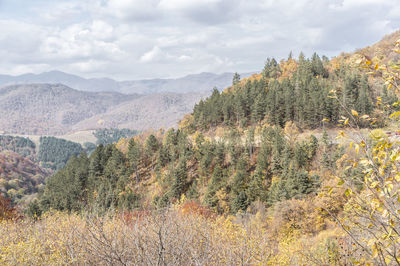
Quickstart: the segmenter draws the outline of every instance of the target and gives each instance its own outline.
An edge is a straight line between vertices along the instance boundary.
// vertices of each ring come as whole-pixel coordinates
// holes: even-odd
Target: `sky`
[[[330,57],[370,45],[378,41],[384,36],[400,28],[400,0],[131,0],[0,0],[0,74],[18,75],[25,73],[39,73],[54,70],[58,70],[86,77],[108,77],[120,80],[127,80],[149,78],[173,78],[203,72],[221,73],[226,72],[245,72],[260,71],[269,56],[279,59],[286,58],[291,51],[297,56],[301,50],[309,57],[313,52]]]

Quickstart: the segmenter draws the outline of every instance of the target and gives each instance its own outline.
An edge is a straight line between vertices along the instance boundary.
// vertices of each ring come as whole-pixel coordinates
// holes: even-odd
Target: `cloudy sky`
[[[244,72],[261,70],[267,57],[284,58],[292,51],[296,55],[303,50],[309,56],[313,51],[332,57],[343,51],[352,51],[376,42],[383,36],[400,28],[400,0],[132,0],[0,0],[0,73],[16,75],[29,72],[38,73],[55,69],[87,77],[100,77],[105,76],[121,80],[126,79],[169,77],[178,77],[193,73],[208,72],[221,73],[231,71]]]

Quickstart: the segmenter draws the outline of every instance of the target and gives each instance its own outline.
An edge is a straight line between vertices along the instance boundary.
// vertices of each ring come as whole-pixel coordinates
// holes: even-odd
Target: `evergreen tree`
[[[102,175],[104,167],[102,157],[103,157],[103,153],[104,147],[101,143],[100,145],[98,145],[90,157],[90,174],[91,176],[95,176],[97,177]]]
[[[136,181],[139,182],[140,180],[139,172],[140,154],[140,148],[139,143],[134,140],[134,138],[133,138],[129,140],[128,147],[127,157],[130,165],[131,172],[134,172],[136,177]]]
[[[240,210],[245,211],[249,205],[249,202],[246,193],[243,191],[242,191],[234,197],[231,207],[232,208],[232,212],[235,213]]]
[[[373,109],[373,106],[372,101],[370,97],[370,88],[368,84],[368,81],[366,76],[365,76],[361,79],[358,97],[356,101],[355,106],[357,111],[363,114],[371,114]]]
[[[223,175],[222,168],[218,165],[216,165],[213,172],[212,177],[207,187],[207,189],[206,193],[204,197],[204,201],[206,205],[212,207],[216,207],[218,202],[218,198],[216,196],[216,192],[221,189],[224,185]]]
[[[179,162],[176,169],[173,173],[173,181],[171,185],[171,197],[178,199],[180,199],[180,197],[184,192],[186,185],[187,173],[186,162],[185,158],[181,158]]]
[[[232,84],[233,85],[237,85],[240,81],[240,75],[236,72],[235,72],[233,77]]]
[[[198,182],[196,178],[195,181],[194,179],[186,194],[189,199],[198,199],[198,198],[200,195],[198,189]]]
[[[147,139],[145,145],[145,150],[146,156],[150,158],[151,159],[151,163],[152,171],[154,171],[154,157],[155,151],[156,153],[159,148],[160,144],[156,138],[152,133]]]

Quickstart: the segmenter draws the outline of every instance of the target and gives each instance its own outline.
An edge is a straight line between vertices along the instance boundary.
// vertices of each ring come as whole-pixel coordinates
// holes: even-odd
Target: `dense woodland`
[[[260,141],[264,144],[258,146],[254,138],[254,129],[250,129],[243,145],[238,131],[231,130],[225,141],[207,141],[202,134],[198,134],[194,142],[190,141],[187,135],[183,131],[171,129],[165,133],[163,140],[159,140],[152,134],[142,143],[134,139],[129,140],[126,154],[117,149],[116,144],[99,145],[89,158],[83,153],[69,161],[65,168],[59,171],[48,180],[42,199],[43,209],[73,210],[78,211],[91,206],[104,211],[110,209],[130,209],[151,203],[156,207],[166,207],[169,203],[180,199],[182,195],[195,200],[199,200],[205,205],[222,213],[228,211],[235,213],[239,210],[245,210],[252,202],[259,200],[269,205],[282,199],[299,198],[314,191],[319,185],[318,175],[308,173],[318,149],[318,140],[313,136],[301,142],[291,143],[285,138],[281,128],[263,128]],[[150,202],[145,202],[147,195],[142,195],[135,187],[150,176],[155,176],[155,185],[161,189],[161,193],[153,197]],[[219,199],[217,193],[226,193],[225,199]],[[326,162],[328,167],[333,162]],[[320,145],[329,145],[327,142]],[[273,176],[276,182],[272,182]]]
[[[97,139],[96,143],[97,145],[102,144],[104,145],[109,144],[116,142],[118,142],[119,139],[132,137],[138,134],[138,131],[125,128],[124,129],[110,128],[104,128],[102,129],[97,129],[93,134],[96,138]]]
[[[33,141],[28,138],[18,136],[0,135],[0,192],[6,197],[10,199],[13,204],[17,203],[22,206],[43,189],[45,178],[59,169],[63,168],[71,157],[77,156],[83,152],[90,155],[96,148],[95,143],[85,142],[82,146],[77,143],[54,137],[41,137],[37,148]],[[98,141],[106,144],[116,142],[123,137],[130,137],[138,133],[137,131],[125,129],[100,129],[93,132]]]
[[[117,210],[148,207],[163,208],[185,196],[219,213],[233,213],[246,210],[252,203],[261,202],[269,207],[280,201],[293,198],[300,199],[318,190],[321,184],[320,175],[335,168],[335,163],[343,155],[344,151],[332,143],[332,138],[325,132],[318,139],[311,134],[297,141],[296,136],[303,129],[334,127],[346,113],[345,105],[364,115],[374,115],[374,94],[382,95],[385,101],[393,100],[382,87],[377,91],[373,91],[366,75],[355,69],[342,65],[329,73],[328,69],[329,61],[314,54],[310,60],[301,55],[297,61],[291,58],[278,64],[275,59],[268,59],[261,76],[241,82],[237,74],[233,79],[233,86],[222,93],[215,90],[210,97],[196,105],[191,116],[182,122],[179,130],[171,129],[158,136],[151,134],[146,139],[140,138],[121,139],[118,144],[99,145],[89,157],[84,153],[71,159],[67,165],[48,180],[45,191],[40,199],[41,209],[46,210],[50,209],[79,211],[89,208],[104,211],[111,209]],[[208,137],[207,130],[222,126],[224,134],[217,139]],[[359,175],[359,170],[354,168],[348,174]],[[333,90],[337,91],[338,100],[330,96]],[[292,76],[281,77],[291,71]]]
[[[33,194],[38,193],[40,189],[43,189],[46,177],[50,176],[50,172],[39,167],[36,163],[25,157],[23,157],[19,154],[8,150],[0,152],[0,195],[9,199],[15,204],[17,203],[22,206],[28,201],[28,203]]]
[[[261,73],[242,80],[236,74],[230,87],[221,92],[216,89],[210,97],[198,103],[192,112],[181,121],[178,129],[144,132],[135,136],[114,134],[113,130],[99,132],[99,144],[90,154],[78,146],[65,142],[59,146],[54,138],[42,138],[39,150],[45,142],[51,147],[65,147],[65,153],[53,148],[43,155],[46,161],[59,168],[46,182],[37,199],[31,201],[25,211],[26,218],[22,219],[6,199],[0,199],[6,226],[0,228],[2,250],[0,262],[28,263],[33,264],[52,262],[60,264],[76,263],[122,265],[137,264],[258,265],[394,265],[398,263],[400,216],[398,161],[400,157],[400,150],[387,129],[397,131],[400,88],[394,75],[374,61],[379,59],[364,57],[363,68],[349,63],[349,57],[342,56],[332,60],[314,54],[309,60],[301,54],[298,59],[290,58],[279,62],[268,58]],[[43,256],[26,255],[32,247]],[[389,66],[398,76],[398,65]]]
[[[55,170],[60,169],[64,167],[66,163],[72,156],[80,154],[83,150],[81,145],[77,143],[53,137],[41,137],[40,140],[39,150],[37,156],[37,160],[42,163],[45,168],[49,168]]]
[[[15,136],[0,135],[0,150],[9,150],[17,153],[24,157],[31,158],[29,159],[34,159],[36,151],[35,152],[36,146],[29,138],[26,138]]]
[[[193,112],[193,121],[190,125],[194,128],[206,129],[220,125],[231,126],[238,125],[242,127],[261,123],[265,120],[269,124],[283,127],[287,121],[294,122],[304,128],[317,128],[322,126],[322,120],[326,119],[327,125],[336,126],[341,117],[346,114],[343,107],[356,110],[360,113],[369,115],[373,113],[374,101],[378,93],[382,95],[380,91],[373,92],[366,75],[357,70],[346,65],[342,65],[333,71],[328,72],[327,68],[330,63],[325,57],[322,61],[318,55],[314,54],[311,59],[307,59],[301,54],[297,62],[291,58],[279,65],[275,59],[268,59],[262,73],[262,78],[245,81],[239,84],[238,80],[233,80],[233,88],[220,94],[216,89],[212,96],[196,105]],[[336,90],[340,101],[330,97],[332,90]],[[288,72],[294,72],[289,77]]]

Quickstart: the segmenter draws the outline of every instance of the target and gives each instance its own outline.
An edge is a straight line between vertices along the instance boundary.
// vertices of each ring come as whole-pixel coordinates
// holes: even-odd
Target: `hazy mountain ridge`
[[[169,127],[174,126],[179,119],[193,108],[194,104],[204,97],[208,96],[209,92],[181,94],[175,93],[164,93],[152,95],[144,95],[132,94],[126,95],[114,92],[85,92],[76,90],[61,84],[21,84],[0,88],[0,131],[7,133],[59,135],[74,130],[82,130],[106,127],[127,127],[140,130],[150,128]]]
[[[73,130],[78,130],[87,128],[94,129],[103,127],[110,128],[116,127],[121,128],[146,129],[150,128],[154,129],[163,128],[168,128],[176,125],[176,124],[183,116],[191,111],[196,103],[210,95],[210,91],[202,91],[204,92],[181,93],[161,93],[143,96],[134,100],[125,102],[113,107],[109,111],[91,117],[81,121],[75,125],[74,124]]]
[[[137,93],[142,94],[148,94],[166,92],[175,92],[180,93],[198,91],[207,91],[215,87],[222,89],[230,85],[232,81],[233,73],[227,73],[217,74],[204,72],[199,74],[188,75],[184,77],[175,79],[147,79],[141,80],[119,81],[108,78],[93,78],[87,79],[79,76],[66,73],[59,71],[51,71],[38,74],[25,74],[17,76],[4,75],[0,75],[0,87],[5,86],[19,84],[54,83],[60,83],[77,90],[94,92],[111,91],[127,94]],[[248,77],[253,73],[243,73],[241,77]]]

